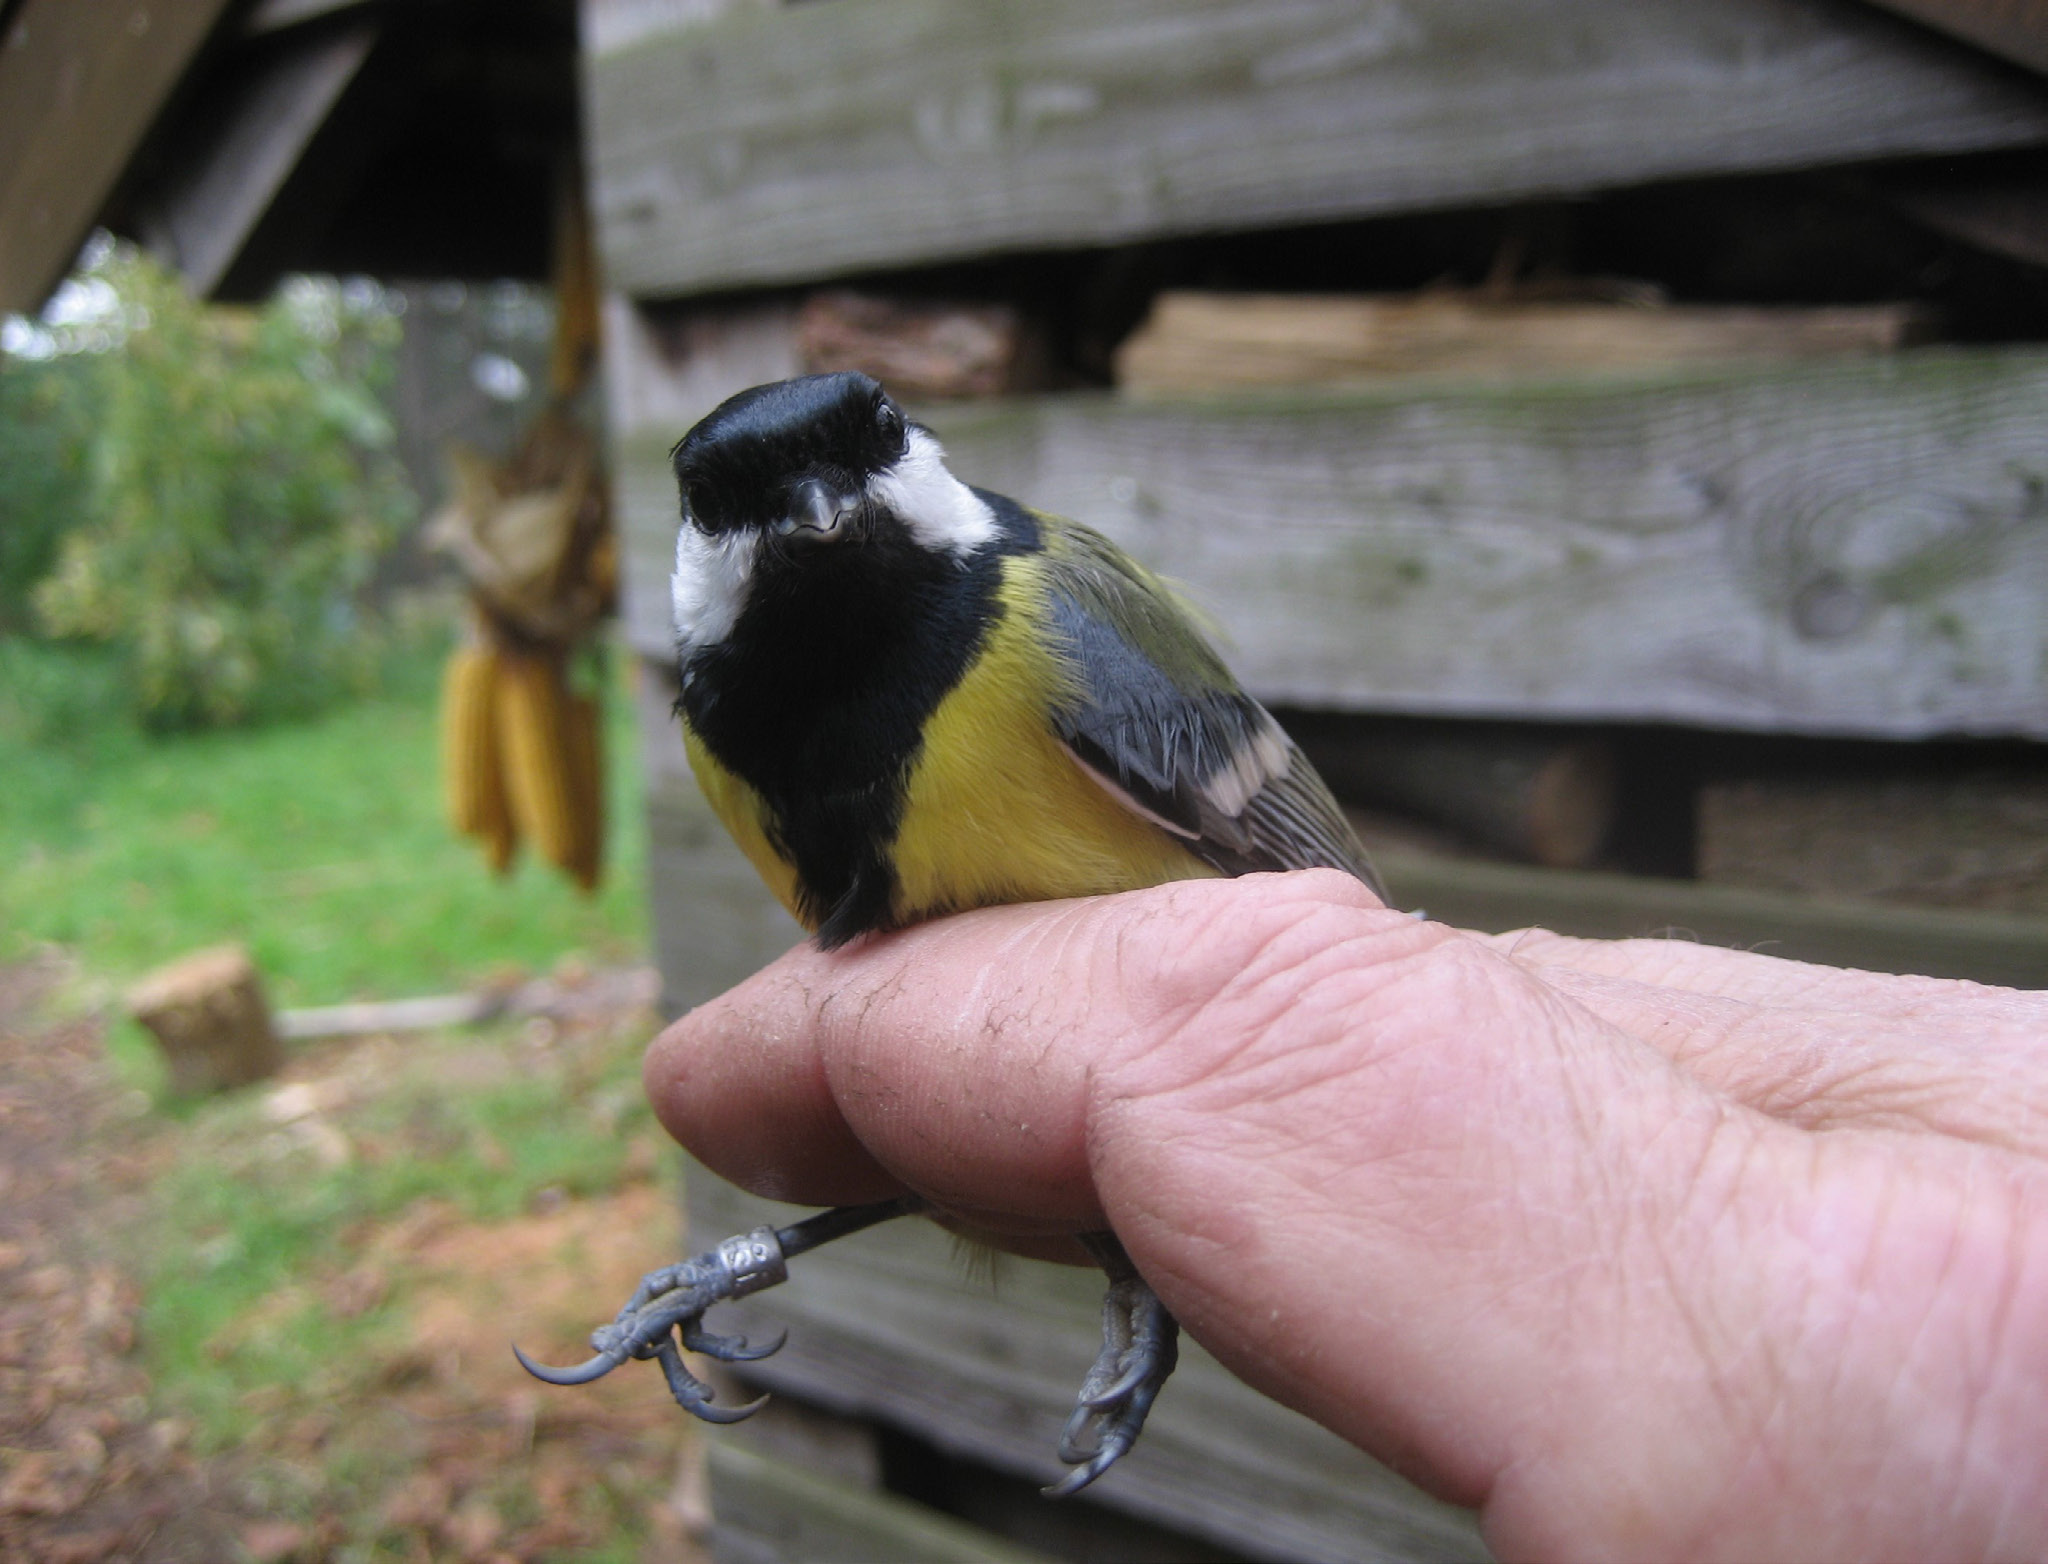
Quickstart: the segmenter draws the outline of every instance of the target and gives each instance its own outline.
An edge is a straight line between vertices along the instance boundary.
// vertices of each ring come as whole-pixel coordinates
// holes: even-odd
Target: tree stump
[[[131,1015],[156,1038],[169,1064],[172,1089],[179,1094],[209,1093],[259,1080],[277,1072],[283,1058],[257,972],[246,950],[236,944],[193,953],[152,973],[131,990],[127,1002]]]

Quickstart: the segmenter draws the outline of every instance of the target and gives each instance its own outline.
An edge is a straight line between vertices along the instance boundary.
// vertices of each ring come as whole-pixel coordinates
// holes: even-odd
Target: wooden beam
[[[2048,918],[1900,906],[1602,873],[1537,869],[1478,861],[1384,852],[1379,861],[1396,902],[1458,926],[1498,933],[1531,925],[1590,938],[1670,937],[1859,970],[1961,978],[2005,987],[2048,988]]]
[[[367,59],[380,34],[378,24],[366,23],[289,40],[276,55],[235,83],[235,95],[206,136],[153,190],[138,220],[146,240],[165,262],[176,267],[196,295],[211,295],[228,274],[313,139]]]
[[[350,10],[369,4],[373,0],[257,0],[241,21],[244,35],[255,36],[287,29],[327,18],[341,11]]]
[[[2048,920],[2048,771],[1978,768],[1952,762],[1941,770],[1889,775],[1765,775],[1707,784],[1698,799],[1697,849],[1700,878],[1733,886],[1917,906],[1969,908]]]
[[[1020,1547],[934,1509],[885,1492],[861,1489],[792,1461],[771,1459],[733,1438],[703,1438],[715,1519],[712,1552],[719,1559],[745,1559],[751,1564],[809,1564],[818,1560],[888,1560],[895,1564],[1053,1564],[1051,1557]]]
[[[138,144],[218,19],[226,0],[28,0],[15,12],[0,49],[0,311],[35,311],[62,278]]]
[[[1503,202],[1673,178],[2013,147],[2048,142],[2048,90],[1849,0],[1436,0],[1430,4],[1338,0],[987,0],[865,0],[860,6],[743,7],[595,51],[585,65],[595,208],[610,284],[640,298],[795,280],[1007,250],[1118,243],[1160,235],[1324,221],[1393,211]]]
[[[2036,71],[2048,73],[2048,0],[1875,0],[1891,10],[1906,15]]]
[[[1817,308],[1676,307],[1496,299],[1481,291],[1434,290],[1400,295],[1288,295],[1171,291],[1157,298],[1147,319],[1114,354],[1118,388],[1143,395],[1172,395],[1248,387],[1346,383],[1405,374],[1485,377],[1674,368],[1684,364],[1805,358],[1891,351],[1930,335],[1926,312],[1900,304]]]
[[[274,1018],[278,1037],[294,1040],[470,1026],[506,1016],[542,1016],[557,1020],[647,1008],[655,1003],[661,989],[658,974],[653,968],[635,968],[595,974],[586,982],[566,984],[545,977],[512,987],[488,987],[472,992],[383,1001],[369,1001],[282,1011]]]
[[[642,39],[705,23],[741,5],[774,7],[784,0],[579,0],[578,15],[581,46],[586,54],[609,53],[632,45]]]
[[[1187,588],[1222,626],[1239,673],[1262,697],[1293,705],[1394,713],[1669,722],[1765,731],[1918,739],[1943,733],[2048,737],[2048,351],[1923,349],[1872,359],[1500,383],[1403,382],[1367,390],[1261,394],[1153,405],[1092,394],[927,409],[965,479],[1098,526]],[[616,444],[615,495],[630,554],[625,605],[631,640],[657,659],[671,648],[667,590],[677,511],[666,451],[687,423],[628,424]],[[711,375],[690,395],[640,405],[680,415],[714,387]]]

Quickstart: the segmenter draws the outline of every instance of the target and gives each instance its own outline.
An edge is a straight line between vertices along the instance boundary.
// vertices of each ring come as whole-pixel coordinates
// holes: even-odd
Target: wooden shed
[[[96,220],[152,240],[205,292],[246,296],[286,267],[539,276],[553,169],[580,148],[607,279],[605,370],[613,487],[628,554],[623,634],[644,665],[644,733],[660,966],[673,1010],[720,992],[798,938],[697,796],[675,733],[667,584],[677,511],[666,451],[695,418],[742,386],[840,362],[889,365],[969,479],[1096,524],[1188,587],[1226,628],[1236,663],[1369,822],[1397,899],[1454,922],[1619,935],[1662,931],[1844,963],[2048,985],[2048,6],[2025,0],[921,0],[445,0],[3,0],[0,19],[0,308],[34,307]],[[746,1372],[778,1398],[755,1423],[707,1435],[719,1559],[1414,1560],[1483,1557],[1476,1526],[1188,1350],[1136,1454],[1077,1502],[1042,1502],[1056,1435],[1097,1338],[1097,1279],[1024,1261],[972,1283],[935,1229],[900,1223],[803,1258],[788,1285],[729,1310],[731,1328],[791,1331],[788,1348]],[[691,1249],[788,1214],[697,1172],[687,1184]]]
[[[587,165],[608,281],[607,362],[615,486],[630,559],[625,634],[657,673],[671,656],[666,582],[677,514],[666,451],[695,418],[742,386],[823,366],[909,364],[946,318],[1015,334],[987,379],[965,362],[917,407],[969,479],[1096,524],[1189,588],[1226,628],[1251,688],[1286,711],[1341,790],[1388,803],[1430,795],[1438,822],[1495,851],[1384,851],[1396,897],[1454,921],[1623,935],[1663,930],[1867,966],[2048,983],[2048,902],[1829,895],[1830,885],[1743,878],[1744,831],[1818,788],[1920,787],[1952,812],[1955,777],[1995,771],[1988,814],[2022,800],[1995,859],[2034,830],[2048,715],[2048,103],[2041,7],[1915,4],[1993,53],[1850,0],[852,0],[795,6],[584,0]],[[1483,1555],[1475,1525],[1190,1352],[1136,1454],[1081,1501],[1056,1510],[1034,1496],[1098,1326],[1094,1279],[1020,1261],[993,1291],[959,1276],[942,1234],[906,1223],[804,1258],[789,1285],[732,1310],[750,1331],[789,1327],[789,1347],[747,1371],[776,1406],[710,1447],[720,1558],[1435,1559]],[[718,992],[797,938],[700,802],[667,714],[673,685],[650,677],[645,727],[661,969],[676,1009]],[[688,1182],[692,1247],[789,1215],[700,1173]],[[1545,785],[1598,826],[1536,841],[1527,818]]]

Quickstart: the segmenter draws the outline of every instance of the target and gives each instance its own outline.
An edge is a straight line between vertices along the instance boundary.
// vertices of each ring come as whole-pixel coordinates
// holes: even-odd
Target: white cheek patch
[[[923,429],[911,428],[905,453],[889,468],[870,479],[867,494],[899,516],[919,543],[963,557],[990,542],[997,536],[997,523],[990,509],[945,467],[943,447]]]
[[[678,534],[675,569],[671,584],[674,624],[680,650],[685,654],[720,643],[730,635],[744,605],[754,569],[759,535],[750,529],[738,529],[713,537],[686,520]]]

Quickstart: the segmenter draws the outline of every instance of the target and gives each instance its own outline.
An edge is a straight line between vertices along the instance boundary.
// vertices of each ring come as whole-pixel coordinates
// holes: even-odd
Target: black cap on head
[[[782,515],[789,492],[806,479],[818,479],[840,491],[856,494],[873,474],[890,466],[905,452],[906,423],[877,381],[856,371],[796,378],[751,388],[725,401],[687,433],[671,453],[685,516],[711,533],[771,524]]]

